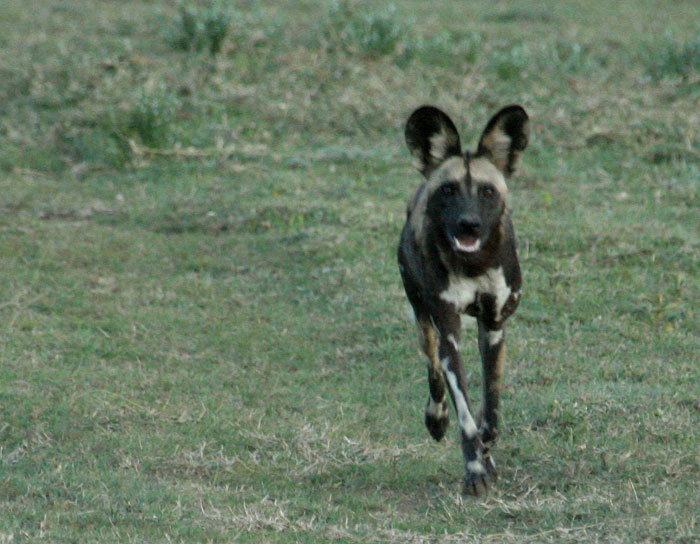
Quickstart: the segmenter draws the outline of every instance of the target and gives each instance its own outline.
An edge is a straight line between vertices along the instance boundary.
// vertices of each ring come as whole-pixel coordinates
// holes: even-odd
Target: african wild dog
[[[422,106],[411,115],[406,125],[405,136],[415,166],[426,179],[411,199],[398,250],[399,267],[405,290],[416,317],[421,347],[428,358],[429,399],[425,411],[425,423],[434,440],[442,439],[448,425],[446,382],[457,414],[465,465],[464,493],[483,495],[497,475],[490,449],[496,438],[501,380],[505,358],[504,322],[516,309],[520,300],[521,276],[516,251],[515,235],[506,203],[506,179],[514,172],[528,141],[528,117],[522,106],[512,105],[501,110],[488,122],[480,139],[476,153],[462,152],[459,136],[454,124],[445,113],[432,106]],[[466,393],[466,374],[459,355],[460,313],[477,318],[479,347],[483,372],[483,409],[475,422]]]

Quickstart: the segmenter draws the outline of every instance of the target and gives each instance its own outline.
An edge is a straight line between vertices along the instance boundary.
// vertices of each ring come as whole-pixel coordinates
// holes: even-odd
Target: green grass
[[[700,177],[700,74],[695,53],[700,35],[700,7],[694,2],[596,2],[582,11],[575,2],[489,3],[239,2],[226,13],[213,4],[153,2],[73,2],[0,5],[0,335],[0,542],[697,542],[700,425],[698,181]],[[432,444],[421,420],[428,387],[393,257],[407,198],[419,181],[403,142],[403,124],[414,107],[433,102],[449,112],[471,146],[493,111],[517,101],[532,115],[532,138],[520,172],[510,184],[526,290],[520,309],[510,322],[501,437],[496,449],[501,478],[487,499],[473,500],[458,493],[462,467],[454,422],[444,443]],[[480,386],[474,330],[470,324],[462,342],[476,400]],[[191,46],[176,41],[187,34],[183,14],[196,18]]]

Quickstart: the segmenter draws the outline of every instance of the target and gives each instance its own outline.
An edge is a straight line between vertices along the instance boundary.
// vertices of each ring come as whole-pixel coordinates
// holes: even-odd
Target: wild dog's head
[[[463,256],[474,255],[486,247],[490,239],[499,229],[504,212],[507,189],[505,181],[516,169],[522,152],[528,143],[528,117],[524,109],[516,104],[501,109],[487,124],[481,136],[476,153],[462,153],[459,135],[452,120],[443,111],[431,106],[422,106],[410,116],[405,129],[405,137],[413,158],[413,164],[428,180],[421,194],[423,212],[444,246]]]

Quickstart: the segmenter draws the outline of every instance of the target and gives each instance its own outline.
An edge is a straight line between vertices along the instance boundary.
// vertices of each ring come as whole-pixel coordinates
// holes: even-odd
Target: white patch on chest
[[[439,296],[443,300],[453,305],[457,311],[463,311],[469,304],[473,303],[480,285],[480,281],[483,276],[476,278],[453,276],[449,276],[447,289],[441,292]]]
[[[476,277],[470,277],[453,275],[449,276],[447,288],[439,294],[441,299],[453,305],[458,312],[463,312],[470,304],[474,303],[478,294],[489,294],[494,296],[496,301],[496,320],[500,320],[500,312],[511,293],[510,289],[506,283],[502,267],[488,269],[484,275]]]

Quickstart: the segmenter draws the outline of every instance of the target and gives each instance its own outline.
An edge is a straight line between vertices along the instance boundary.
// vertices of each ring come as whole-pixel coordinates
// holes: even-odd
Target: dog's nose
[[[472,214],[461,217],[458,222],[458,227],[461,232],[470,234],[478,232],[481,226],[481,219],[477,215]]]

